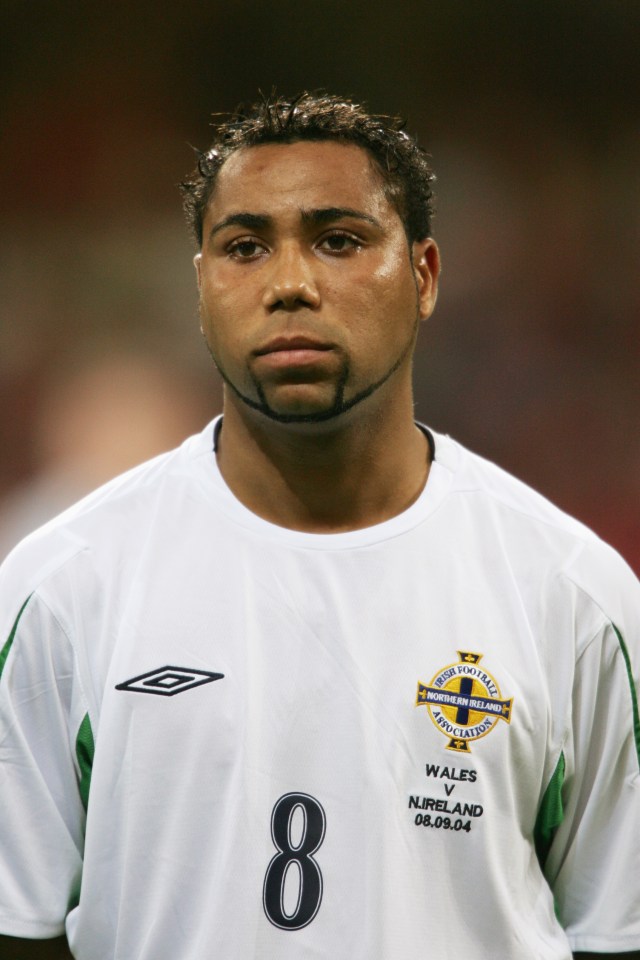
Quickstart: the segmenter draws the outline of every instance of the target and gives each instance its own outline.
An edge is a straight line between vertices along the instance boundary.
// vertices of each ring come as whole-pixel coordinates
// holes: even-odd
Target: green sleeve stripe
[[[89,794],[95,746],[89,715],[87,713],[83,719],[77,734],[76,743],[76,754],[80,771],[79,790],[85,813],[88,808]]]
[[[638,698],[631,666],[631,661],[629,653],[621,633],[614,623],[612,625],[618,638],[622,654],[625,661],[630,688],[633,716],[633,728],[635,744],[639,767],[640,767],[640,712],[638,702]]]
[[[79,789],[85,812],[87,809],[95,745],[89,716],[88,712],[83,719],[78,731],[76,742],[76,754],[80,772]],[[7,640],[0,651],[0,678],[1,676],[15,637],[20,619],[33,594],[31,594],[24,602],[17,616]]]
[[[13,643],[20,619],[33,594],[30,594],[23,604],[17,616],[12,629],[6,642],[0,651],[0,678]]]
[[[564,813],[561,792],[565,774],[565,760],[562,754],[545,792],[538,813],[534,829],[534,838],[536,851],[540,864],[544,867],[555,832],[563,819]],[[632,672],[630,655],[620,630],[613,623],[612,625],[617,637],[626,667],[630,689],[633,717],[633,732],[639,766],[640,764],[640,711],[638,703],[638,697]]]
[[[564,754],[561,754],[554,772],[545,792],[539,809],[534,828],[534,838],[536,853],[541,866],[543,869],[555,834],[564,817],[564,810],[561,793],[565,774],[565,761]]]

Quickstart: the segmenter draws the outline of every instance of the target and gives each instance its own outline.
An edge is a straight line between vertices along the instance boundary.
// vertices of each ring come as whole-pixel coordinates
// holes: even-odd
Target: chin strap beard
[[[397,359],[380,378],[356,394],[349,400],[344,399],[345,388],[350,374],[350,366],[347,360],[337,385],[334,403],[324,410],[306,414],[293,414],[279,413],[270,406],[261,383],[250,373],[258,398],[255,400],[243,393],[231,380],[208,344],[209,352],[216,367],[224,382],[243,403],[251,409],[259,412],[272,421],[284,424],[323,423],[342,415],[372,395],[388,381],[399,368],[413,349],[419,324],[419,314],[416,319],[413,335]]]

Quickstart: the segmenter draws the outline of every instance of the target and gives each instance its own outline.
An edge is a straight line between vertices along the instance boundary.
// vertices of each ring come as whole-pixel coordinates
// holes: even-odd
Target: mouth
[[[275,368],[305,367],[315,364],[334,349],[332,344],[320,341],[304,336],[282,336],[273,339],[253,353],[260,364]]]
[[[264,346],[255,351],[255,356],[262,356],[280,353],[315,352],[324,352],[332,349],[332,345],[304,336],[299,336],[287,337],[281,336],[270,341]]]

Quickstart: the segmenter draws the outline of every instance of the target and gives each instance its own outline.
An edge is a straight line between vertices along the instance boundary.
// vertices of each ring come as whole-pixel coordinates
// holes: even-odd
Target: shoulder
[[[198,474],[213,449],[213,427],[210,423],[201,433],[189,438],[178,448],[156,457],[115,478],[85,497],[22,540],[10,553],[0,568],[0,597],[30,595],[52,578],[58,579],[81,557],[97,566],[106,563],[118,564],[126,555],[139,553],[146,531],[163,524],[170,525],[172,515],[180,512],[184,500],[193,498],[198,486]]]
[[[436,460],[453,474],[451,489],[454,495],[476,499],[479,508],[481,502],[511,516],[516,523],[519,516],[534,526],[545,527],[572,536],[579,541],[596,540],[596,536],[590,529],[556,506],[548,499],[528,485],[494,463],[471,451],[447,435],[436,434]]]
[[[633,612],[630,608],[640,606],[640,585],[634,573],[619,554],[585,525],[562,510],[537,491],[493,463],[470,451],[447,436],[436,434],[436,461],[452,474],[450,491],[455,513],[468,520],[477,535],[486,543],[493,543],[495,550],[505,550],[516,569],[530,574],[537,582],[554,580],[571,586],[574,591],[601,608],[606,618],[615,622],[617,618],[629,619]]]

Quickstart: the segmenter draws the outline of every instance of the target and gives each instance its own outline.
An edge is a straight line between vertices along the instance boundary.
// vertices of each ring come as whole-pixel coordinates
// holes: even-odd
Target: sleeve
[[[20,603],[8,603],[0,588],[0,794],[2,798],[2,816],[0,820],[0,933],[10,936],[41,939],[62,935],[66,915],[78,901],[82,866],[87,770],[91,738],[88,716],[77,678],[72,647],[61,625],[35,591]]]
[[[625,573],[625,602],[607,611],[603,607],[600,627],[578,652],[573,685],[570,725],[564,752],[565,774],[560,796],[561,820],[545,863],[545,872],[554,893],[557,913],[574,951],[621,953],[640,948],[640,721],[638,699],[640,652],[640,583]]]

